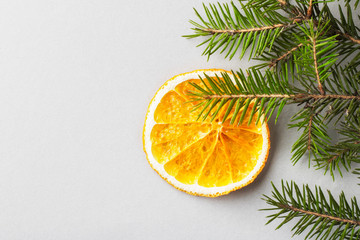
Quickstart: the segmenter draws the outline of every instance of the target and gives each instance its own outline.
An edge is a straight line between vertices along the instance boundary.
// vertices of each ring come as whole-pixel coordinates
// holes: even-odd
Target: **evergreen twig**
[[[188,38],[193,38],[203,36],[209,37],[198,46],[208,44],[203,53],[209,57],[221,48],[221,53],[226,52],[225,57],[233,58],[242,45],[240,59],[244,56],[246,50],[251,48],[250,57],[261,55],[266,49],[270,49],[277,37],[284,31],[292,27],[296,26],[296,23],[303,21],[303,18],[299,18],[289,19],[283,16],[279,13],[273,10],[269,10],[265,13],[255,5],[250,8],[246,7],[240,0],[240,5],[243,11],[243,14],[240,10],[232,1],[230,5],[226,4],[209,4],[209,6],[203,5],[206,17],[201,16],[198,11],[194,9],[196,14],[201,22],[189,21],[193,26],[194,34],[184,36]]]
[[[348,201],[343,192],[339,195],[338,201],[328,190],[327,196],[320,187],[315,186],[315,192],[310,189],[308,185],[303,185],[301,189],[294,181],[289,183],[282,181],[280,190],[272,183],[273,189],[271,196],[264,195],[263,200],[273,207],[261,210],[268,211],[276,211],[276,213],[269,215],[267,225],[277,219],[283,219],[281,223],[278,225],[277,229],[281,227],[285,224],[291,221],[297,221],[292,230],[294,235],[306,234],[305,239],[315,238],[318,239],[360,239],[360,209],[355,197]]]

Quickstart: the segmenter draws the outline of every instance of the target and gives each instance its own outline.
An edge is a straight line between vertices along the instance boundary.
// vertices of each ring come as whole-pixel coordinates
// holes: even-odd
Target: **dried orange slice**
[[[175,76],[166,82],[157,92],[151,101],[147,112],[143,134],[144,151],[151,166],[161,177],[176,188],[190,194],[211,197],[220,196],[241,188],[251,183],[257,176],[263,168],[267,159],[270,147],[269,129],[266,122],[255,124],[256,115],[250,125],[245,119],[242,125],[230,125],[231,113],[223,123],[224,111],[219,113],[213,121],[208,120],[202,121],[196,119],[200,111],[191,111],[195,103],[189,103],[189,96],[187,92],[195,89],[189,82],[201,84],[199,76],[204,77],[204,73],[213,78],[216,74],[220,75],[225,70],[215,69],[209,70],[199,70]]]

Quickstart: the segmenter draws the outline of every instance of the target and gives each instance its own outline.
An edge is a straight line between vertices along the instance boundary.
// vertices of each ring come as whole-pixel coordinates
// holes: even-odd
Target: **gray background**
[[[190,196],[173,188],[159,177],[149,166],[142,149],[142,129],[148,104],[158,88],[168,79],[177,74],[203,68],[245,69],[252,64],[246,60],[224,60],[222,55],[215,55],[208,61],[201,54],[203,48],[194,48],[201,40],[185,40],[181,35],[191,33],[187,20],[195,17],[192,7],[200,8],[201,1],[176,1],[162,0],[144,1],[106,0],[31,0],[2,0],[0,4],[0,171],[0,239],[290,239],[290,225],[274,232],[275,224],[264,226],[266,213],[257,210],[268,206],[260,199],[262,194],[270,194],[272,181],[279,185],[281,179],[295,180],[299,183],[317,184],[336,193],[343,189],[349,197],[360,193],[355,176],[348,174],[334,182],[322,172],[307,168],[307,159],[293,167],[290,161],[290,148],[297,135],[295,131],[287,129],[286,124],[296,109],[289,107],[284,111],[278,125],[270,124],[272,146],[269,159],[264,170],[252,185],[228,195],[214,199]]]

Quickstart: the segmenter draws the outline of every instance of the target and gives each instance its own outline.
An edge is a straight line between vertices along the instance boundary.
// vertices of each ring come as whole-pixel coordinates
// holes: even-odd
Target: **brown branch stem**
[[[295,19],[294,18],[293,23],[283,24],[277,24],[268,26],[258,27],[246,29],[217,29],[207,28],[201,29],[202,31],[207,32],[211,34],[222,33],[227,33],[231,35],[249,32],[253,32],[260,31],[268,30],[278,28],[287,28],[295,25],[296,22],[300,22],[303,20],[301,19]]]
[[[288,3],[284,0],[278,0],[278,1],[282,7],[283,6],[284,6]]]
[[[314,1],[310,0],[308,9],[307,10],[307,14],[306,19],[310,19],[312,15],[313,9],[313,2]]]
[[[202,31],[209,32],[210,34],[223,33],[227,33],[232,35],[241,33],[250,32],[262,31],[266,30],[288,26],[287,24],[278,24],[274,25],[261,27],[252,28],[248,29],[235,29],[237,30],[229,29],[212,29],[210,28],[202,29]]]
[[[311,114],[309,121],[309,125],[308,136],[308,143],[307,148],[309,152],[311,149],[311,137],[312,125],[314,114]]]
[[[331,163],[332,162],[343,153],[347,152],[348,151],[350,150],[348,149],[341,151],[341,153],[336,154],[332,157],[328,159],[328,163]]]
[[[300,44],[294,47],[278,58],[272,60],[270,64],[269,63],[269,67],[273,67],[274,66],[280,61],[289,55],[294,51],[298,49],[300,47],[304,45],[301,42]]]
[[[348,219],[341,218],[332,216],[333,215],[323,214],[311,211],[298,208],[288,205],[282,205],[278,206],[285,209],[288,209],[295,212],[298,212],[323,218],[326,218],[335,221],[352,224],[352,225],[356,225],[360,226],[360,221],[359,221]]]
[[[343,33],[339,31],[336,32],[336,33],[344,37],[357,44],[360,44],[360,39],[357,39],[346,33]]]
[[[312,39],[313,43],[313,53],[314,67],[319,90],[322,95],[326,94],[325,93],[322,86],[319,74],[318,65],[318,63],[316,53],[317,53],[316,48],[316,39]]]
[[[354,95],[345,95],[325,94],[305,94],[301,93],[299,94],[249,94],[223,95],[215,95],[217,94],[203,96],[204,99],[219,98],[230,98],[228,99],[237,98],[285,98],[297,100],[310,99],[323,99],[330,98],[337,99],[350,100],[354,99],[360,101],[360,96]]]
[[[344,149],[331,157],[331,158],[328,159],[328,163],[330,163],[334,161],[335,159],[339,157],[343,154],[351,150],[350,148],[346,148]],[[354,143],[355,145],[360,144],[360,141],[355,141]]]

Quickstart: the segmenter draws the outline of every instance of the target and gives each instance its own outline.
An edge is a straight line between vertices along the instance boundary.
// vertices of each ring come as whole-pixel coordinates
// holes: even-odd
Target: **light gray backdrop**
[[[194,48],[201,40],[185,40],[181,35],[191,33],[188,18],[194,18],[192,7],[201,8],[201,1],[139,0],[135,1],[115,0],[1,0],[0,6],[0,239],[57,239],[265,239],[290,239],[290,225],[274,232],[275,224],[264,226],[266,213],[257,210],[268,206],[260,199],[262,194],[270,194],[272,181],[279,185],[281,179],[295,180],[299,183],[317,184],[336,193],[343,189],[349,197],[360,193],[360,188],[351,173],[334,182],[322,172],[307,168],[306,158],[294,167],[289,160],[291,145],[298,135],[294,130],[287,130],[286,124],[296,109],[287,108],[276,126],[270,123],[272,145],[269,160],[264,170],[253,184],[230,195],[213,199],[190,196],[171,187],[154,172],[147,163],[142,146],[142,130],[147,107],[156,90],[168,79],[177,74],[203,68],[221,68],[228,69],[247,68],[252,64],[245,59],[229,61],[216,54],[208,61],[201,54],[203,48]]]

